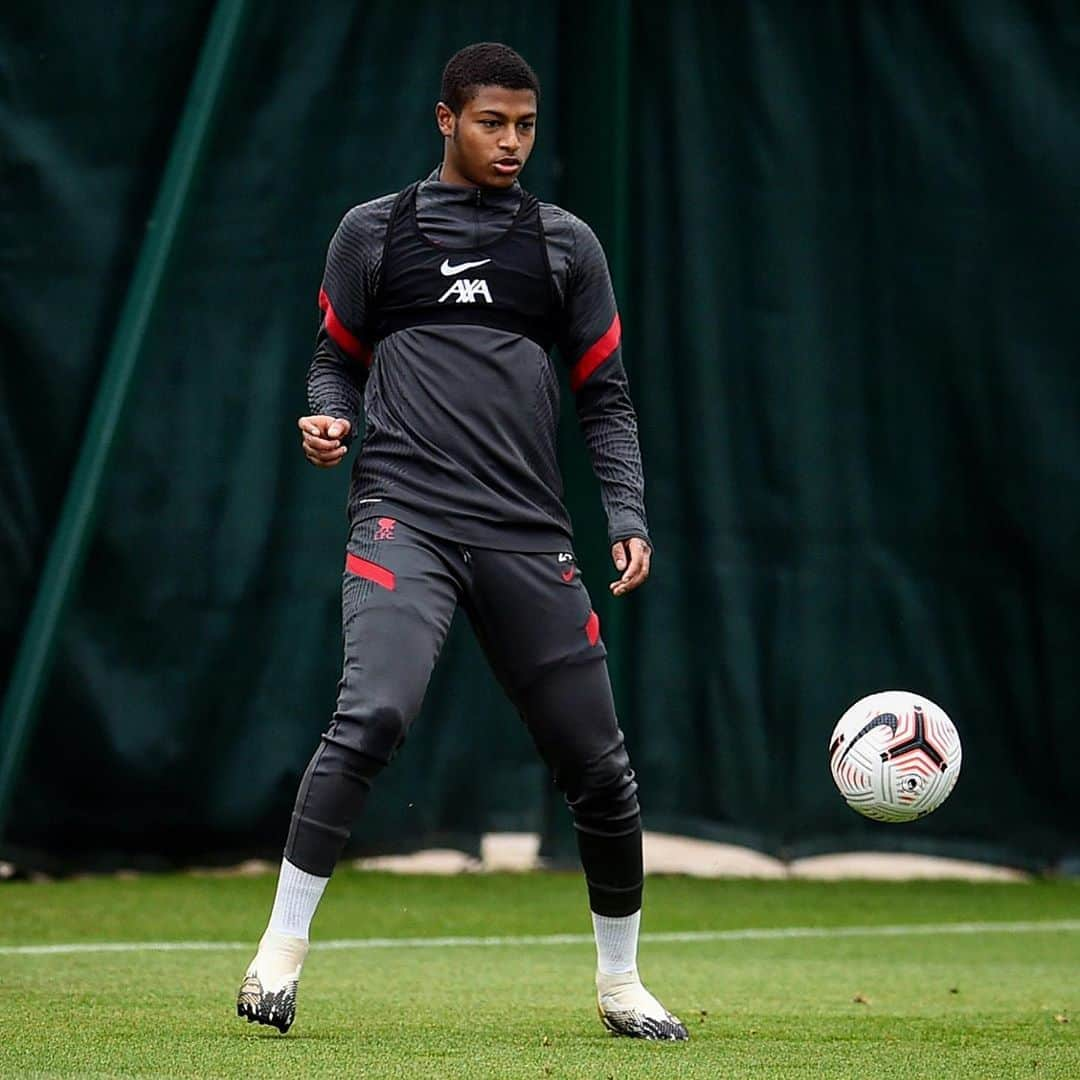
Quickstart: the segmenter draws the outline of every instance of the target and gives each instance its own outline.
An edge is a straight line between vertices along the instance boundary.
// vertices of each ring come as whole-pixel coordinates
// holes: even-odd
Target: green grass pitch
[[[597,1021],[592,992],[593,952],[587,940],[555,944],[322,948],[333,939],[579,934],[589,931],[582,882],[570,873],[417,878],[342,871],[329,886],[301,986],[297,1024],[287,1036],[240,1021],[234,1014],[234,995],[251,950],[265,922],[274,880],[181,875],[0,885],[0,1076],[52,1076],[562,1078],[935,1078],[1080,1077],[1080,882],[1010,885],[757,882],[651,878],[646,892],[645,934],[811,926],[824,935],[643,942],[640,960],[645,983],[691,1028],[689,1044],[658,1045],[611,1038]],[[988,933],[907,933],[832,936],[837,928],[980,922],[1027,923],[1075,920],[1073,927]],[[199,951],[64,952],[27,954],[14,946],[101,942],[215,942],[223,946]]]

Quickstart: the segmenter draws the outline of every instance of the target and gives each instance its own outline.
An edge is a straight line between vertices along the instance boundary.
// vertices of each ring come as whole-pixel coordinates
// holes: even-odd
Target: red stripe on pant
[[[600,621],[599,617],[595,611],[590,611],[585,627],[585,632],[590,646],[595,646],[599,640],[600,634]]]
[[[396,578],[393,572],[375,563],[352,554],[347,553],[345,565],[347,572],[375,582],[390,591],[396,591]]]

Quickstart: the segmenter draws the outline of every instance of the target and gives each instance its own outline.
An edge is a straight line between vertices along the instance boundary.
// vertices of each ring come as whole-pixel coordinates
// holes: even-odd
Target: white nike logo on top
[[[448,258],[442,262],[440,269],[441,275],[448,276],[455,275],[466,270],[482,266],[490,262],[490,258],[484,259],[479,261],[467,262],[455,266],[450,263]]]

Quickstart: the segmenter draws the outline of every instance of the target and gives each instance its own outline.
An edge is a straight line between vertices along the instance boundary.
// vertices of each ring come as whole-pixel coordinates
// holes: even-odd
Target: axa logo
[[[470,280],[466,279],[457,279],[439,299],[438,303],[446,303],[451,301],[457,303],[477,303],[480,299],[489,304],[493,303],[487,281],[483,279]]]

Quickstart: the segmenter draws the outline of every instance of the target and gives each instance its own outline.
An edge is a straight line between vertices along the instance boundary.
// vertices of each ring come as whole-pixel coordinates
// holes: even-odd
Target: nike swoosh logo
[[[561,576],[564,581],[568,583],[573,580],[574,574],[573,568],[572,569],[562,572]]]
[[[881,713],[868,722],[852,739],[844,751],[836,765],[842,764],[857,742],[876,727],[883,726],[889,727],[894,735],[898,726],[898,717],[891,713]]]
[[[440,271],[443,276],[452,276],[460,273],[466,270],[476,268],[488,263],[492,260],[488,258],[483,260],[467,262],[457,265],[451,265],[449,259],[444,259],[440,267]]]

